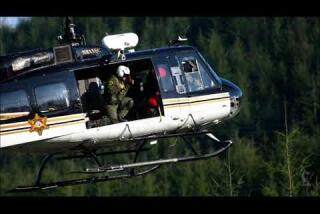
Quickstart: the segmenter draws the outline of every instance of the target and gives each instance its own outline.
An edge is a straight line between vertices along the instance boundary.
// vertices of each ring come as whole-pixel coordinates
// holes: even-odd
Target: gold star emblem
[[[46,123],[47,123],[47,119],[46,117],[42,117],[37,114],[35,114],[35,116],[32,120],[28,120],[28,122],[31,126],[30,130],[29,131],[31,132],[36,131],[39,135],[40,136],[41,136],[44,129],[48,129],[49,128]]]

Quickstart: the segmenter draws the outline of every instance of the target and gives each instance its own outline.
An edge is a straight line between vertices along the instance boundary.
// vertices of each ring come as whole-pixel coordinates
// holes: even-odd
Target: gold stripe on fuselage
[[[78,115],[64,116],[52,118],[48,118],[47,123],[49,125],[55,122],[66,122],[70,120],[80,119],[84,119],[84,115],[82,114],[76,114]],[[20,128],[25,128],[30,127],[30,126],[27,121],[23,122],[17,122],[20,124],[14,123],[15,124],[11,124],[5,125],[7,124],[1,125],[0,124],[0,129],[2,130],[6,130]]]
[[[18,112],[14,113],[4,113],[0,114],[0,121],[5,120],[7,120],[21,117],[26,116],[30,113],[28,112]]]
[[[168,106],[164,106],[164,108],[175,108],[186,107],[190,107],[202,105],[213,103],[225,102],[230,100],[230,98],[223,98],[225,99],[213,100],[207,100],[199,101],[195,103],[185,103],[181,104],[177,103],[178,104],[172,104]]]
[[[63,126],[75,125],[78,124],[85,123],[85,121],[83,120],[81,121],[77,121],[61,124],[52,125],[48,128],[50,129],[51,128],[55,128]],[[21,133],[26,132],[30,132],[29,129],[25,129],[23,130],[19,130],[6,133],[0,133],[0,136],[8,135],[13,134]]]
[[[48,125],[50,125],[50,123],[59,122],[65,122],[67,120],[83,119],[85,118],[84,115],[80,114],[82,115],[76,115],[68,116],[64,118],[59,118],[61,117],[57,118],[48,118]]]
[[[22,123],[18,122],[21,124],[17,124],[15,123],[11,125],[0,125],[0,129],[3,130],[7,130],[13,128],[23,128],[31,126],[26,122],[20,122]]]
[[[164,105],[173,104],[177,104],[183,102],[188,102],[201,101],[205,101],[209,99],[219,99],[227,97],[229,97],[229,93],[223,93],[219,94],[215,94],[200,96],[196,97],[184,98],[177,98],[163,99],[163,103]]]

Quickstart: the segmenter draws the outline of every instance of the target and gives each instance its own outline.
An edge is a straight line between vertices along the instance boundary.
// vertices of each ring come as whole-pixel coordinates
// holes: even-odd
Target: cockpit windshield
[[[222,84],[221,80],[218,75],[217,75],[213,69],[201,54],[200,52],[197,52],[198,55],[204,63],[206,67],[206,68],[214,77],[214,78],[218,83],[220,85]]]
[[[203,57],[196,51],[191,51],[186,51],[176,52],[176,60],[178,63],[180,70],[183,71],[186,83],[188,87],[188,92],[195,92],[217,88],[219,88],[221,84],[220,79],[213,70]]]

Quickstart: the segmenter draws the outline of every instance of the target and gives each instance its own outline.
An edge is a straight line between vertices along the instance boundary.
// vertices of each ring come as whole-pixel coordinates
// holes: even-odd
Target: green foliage
[[[163,166],[157,171],[148,176],[83,186],[83,185],[42,192],[19,194],[33,196],[182,196],[319,196],[320,158],[320,145],[318,141],[320,134],[320,100],[320,45],[320,17],[257,17],[101,17],[80,17],[75,19],[80,31],[85,33],[87,44],[99,44],[106,33],[113,34],[125,32],[136,32],[139,36],[139,44],[137,49],[154,48],[167,45],[170,40],[190,26],[189,36],[189,44],[197,47],[219,76],[231,80],[241,87],[244,93],[241,112],[235,119],[214,127],[217,134],[231,137],[234,143],[230,150],[217,159],[174,165]],[[35,17],[22,21],[15,30],[0,24],[0,55],[34,48],[47,48],[57,44],[56,36],[63,33],[62,21],[61,17]],[[32,183],[35,175],[35,171],[39,166],[41,157],[34,155],[17,155],[0,152],[0,195],[9,195],[5,192],[14,186]],[[53,164],[43,172],[48,180],[56,180],[62,177],[72,178],[74,176],[63,172],[74,169],[84,161],[73,160]],[[283,102],[286,102],[286,114],[283,109]],[[154,154],[161,154],[160,149]]]

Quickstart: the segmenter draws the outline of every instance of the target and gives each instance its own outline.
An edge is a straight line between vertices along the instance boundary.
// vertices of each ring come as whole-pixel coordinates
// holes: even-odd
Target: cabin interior
[[[163,106],[161,101],[160,92],[157,79],[151,59],[143,59],[139,60],[125,61],[109,64],[106,66],[100,67],[88,68],[76,71],[75,74],[81,99],[83,111],[86,112],[89,118],[88,124],[88,128],[92,128],[112,124],[106,114],[105,105],[106,96],[104,89],[105,83],[109,76],[115,73],[118,66],[123,65],[129,67],[131,77],[134,81],[134,84],[130,88],[126,96],[131,98],[134,100],[134,104],[125,118],[130,121],[163,115]]]

